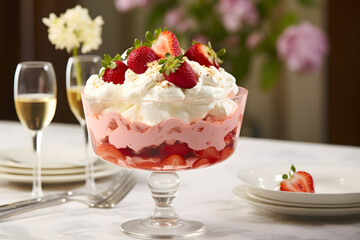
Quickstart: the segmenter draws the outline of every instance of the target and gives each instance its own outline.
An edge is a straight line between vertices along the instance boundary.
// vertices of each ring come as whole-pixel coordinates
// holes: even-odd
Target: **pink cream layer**
[[[202,150],[210,147],[214,147],[219,151],[225,148],[226,144],[224,141],[225,136],[236,127],[240,128],[239,124],[241,124],[244,109],[238,106],[236,110],[232,114],[222,121],[211,121],[211,117],[191,124],[187,124],[176,118],[170,118],[163,121],[156,125],[152,126],[138,122],[131,122],[116,112],[109,112],[104,115],[93,115],[87,110],[87,125],[97,145],[108,142],[118,148],[124,148],[128,147],[132,149],[136,152],[140,151],[144,148],[151,146],[158,146],[164,143],[171,144],[177,141],[187,143],[190,148],[194,150]]]

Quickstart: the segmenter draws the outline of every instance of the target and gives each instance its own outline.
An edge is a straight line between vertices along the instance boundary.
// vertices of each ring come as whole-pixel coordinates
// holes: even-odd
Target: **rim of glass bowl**
[[[239,99],[243,97],[247,97],[249,91],[245,88],[238,86],[238,92],[235,96],[231,97],[205,99],[185,100],[153,100],[135,99],[131,99],[111,98],[107,98],[94,96],[87,94],[82,91],[81,95],[86,97],[84,98],[89,98],[104,101],[122,101],[126,102],[147,103],[199,103],[213,101],[217,101],[230,100]]]

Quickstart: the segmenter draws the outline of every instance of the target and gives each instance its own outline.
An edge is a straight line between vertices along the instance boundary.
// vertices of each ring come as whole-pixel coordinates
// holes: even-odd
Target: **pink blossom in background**
[[[254,4],[254,0],[220,0],[218,5],[216,6],[221,16],[222,23],[223,23],[226,30],[230,32],[234,32],[238,30],[245,24],[251,25],[251,26],[255,25],[258,21],[258,13]]]
[[[232,35],[228,36],[225,40],[225,43],[226,47],[238,47],[240,44],[240,37],[236,35]]]
[[[142,7],[144,7],[148,5],[153,0],[115,0],[114,3],[117,10],[121,12],[126,12],[131,10],[135,8]]]
[[[180,7],[178,7],[169,11],[165,14],[164,21],[165,25],[170,28],[175,30],[180,33],[183,33],[194,28],[195,24],[193,20],[189,18],[187,18],[185,9]]]
[[[287,27],[279,37],[277,41],[277,52],[279,57],[285,61],[288,68],[293,71],[308,72],[316,70],[321,64],[325,55],[328,53],[329,48],[327,39],[325,35],[322,31],[315,27],[309,23],[305,22],[295,26]]]
[[[251,50],[257,47],[262,41],[264,36],[263,33],[256,31],[258,32],[254,32],[249,35],[246,40],[246,47]]]

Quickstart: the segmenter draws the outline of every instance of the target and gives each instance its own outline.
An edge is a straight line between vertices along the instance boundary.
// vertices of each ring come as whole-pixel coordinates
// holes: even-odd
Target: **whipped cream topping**
[[[136,74],[130,69],[126,70],[124,83],[122,85],[104,81],[96,75],[92,75],[87,81],[85,89],[85,94],[95,97],[102,98],[120,99],[109,106],[109,104],[105,104],[96,111],[100,114],[104,114],[108,112],[116,112],[129,120],[144,123],[150,126],[155,125],[170,117],[178,118],[188,124],[205,118],[210,117],[214,120],[220,120],[224,119],[232,113],[236,107],[236,103],[229,99],[223,99],[233,97],[238,93],[238,88],[234,77],[222,68],[208,67],[202,66],[198,63],[194,61],[186,60],[194,70],[198,78],[198,82],[196,86],[190,89],[183,89],[167,81],[159,71],[162,67],[155,61],[148,64],[148,68],[146,72],[142,74]],[[146,100],[167,101],[165,102],[132,102],[127,100]],[[185,100],[203,100],[201,101],[187,101]]]

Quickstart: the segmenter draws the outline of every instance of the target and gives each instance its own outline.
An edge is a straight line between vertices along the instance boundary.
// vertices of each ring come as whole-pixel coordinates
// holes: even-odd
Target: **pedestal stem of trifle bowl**
[[[155,209],[147,219],[134,220],[126,222],[121,225],[122,231],[131,236],[142,238],[155,239],[164,239],[181,238],[194,237],[202,234],[205,230],[205,226],[200,222],[183,220],[179,218],[173,206],[173,201],[176,196],[176,193],[180,183],[180,178],[176,172],[152,172],[148,178],[148,185],[152,194],[152,196],[155,202]]]

